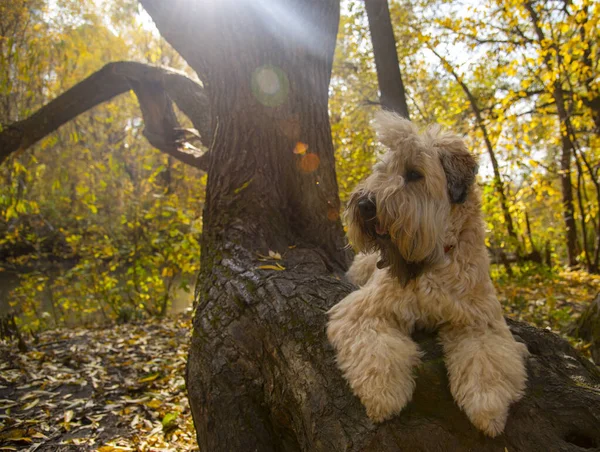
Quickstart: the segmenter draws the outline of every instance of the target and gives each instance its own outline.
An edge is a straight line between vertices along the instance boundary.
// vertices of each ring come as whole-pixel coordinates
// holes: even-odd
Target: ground
[[[185,390],[184,373],[191,327],[192,314],[188,311],[174,318],[96,329],[54,330],[39,334],[36,341],[29,340],[30,351],[21,354],[14,343],[0,342],[0,450],[61,451],[99,450],[103,452],[122,450],[157,451],[176,451],[197,450],[194,430]],[[586,306],[600,290],[600,276],[592,276],[582,272],[551,271],[532,267],[514,268],[515,276],[509,279],[500,269],[493,267],[493,275],[499,296],[508,316],[563,334],[567,326]],[[589,344],[569,338],[572,344],[585,354],[589,354]]]
[[[579,351],[589,358],[590,354],[590,344],[565,335],[569,326],[591,302],[600,291],[600,275],[591,275],[582,271],[568,271],[556,268],[552,269],[535,265],[525,265],[521,267],[513,266],[514,277],[508,278],[502,266],[492,266],[492,276],[500,300],[508,317],[527,322],[540,328],[550,329],[554,332],[563,336]]]
[[[176,318],[98,329],[54,330],[40,334],[37,343],[29,342],[30,352],[20,354],[14,344],[0,343],[0,450],[74,451],[97,450],[104,452],[129,450],[150,451],[176,451],[197,450],[194,430],[185,390],[184,374],[191,328],[191,312]]]

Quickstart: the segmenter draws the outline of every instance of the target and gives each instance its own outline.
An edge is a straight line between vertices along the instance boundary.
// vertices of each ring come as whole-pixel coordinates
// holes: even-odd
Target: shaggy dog
[[[412,369],[420,363],[420,350],[410,336],[415,328],[437,328],[444,351],[452,396],[475,426],[493,438],[504,430],[510,404],[521,398],[526,384],[526,346],[515,341],[506,324],[489,275],[489,258],[484,242],[485,231],[481,213],[480,194],[475,178],[477,162],[460,137],[440,131],[439,127],[433,126],[421,133],[411,122],[391,113],[380,112],[376,122],[380,141],[389,149],[373,168],[373,173],[353,191],[346,214],[350,241],[360,250],[348,272],[349,280],[360,286],[329,311],[328,337],[337,352],[337,364],[373,421],[381,422],[400,412],[410,400],[415,386]]]

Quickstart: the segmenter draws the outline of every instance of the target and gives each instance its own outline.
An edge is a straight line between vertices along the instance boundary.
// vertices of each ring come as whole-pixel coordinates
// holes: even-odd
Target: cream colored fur
[[[378,254],[370,237],[366,236],[353,200],[348,209],[349,235],[355,246],[365,253],[358,253],[347,277],[361,287],[329,310],[328,337],[337,352],[337,362],[354,393],[359,397],[372,421],[381,422],[399,413],[411,398],[415,385],[413,369],[419,362],[421,352],[410,336],[415,328],[437,328],[444,351],[453,398],[475,426],[491,437],[503,432],[511,404],[521,398],[526,384],[526,346],[515,341],[508,328],[489,276],[489,259],[484,243],[484,225],[481,214],[480,193],[476,184],[471,183],[465,203],[450,203],[447,182],[465,161],[466,146],[460,137],[442,133],[435,127],[420,133],[412,123],[390,113],[381,113],[377,118],[379,138],[390,149],[375,166],[373,173],[356,190],[357,197],[369,193],[376,198],[378,220],[406,259],[426,259],[431,265],[426,271],[403,287],[387,268],[377,269]],[[423,180],[409,183],[405,178],[407,168],[416,168],[424,174]],[[444,168],[439,161],[449,159]]]

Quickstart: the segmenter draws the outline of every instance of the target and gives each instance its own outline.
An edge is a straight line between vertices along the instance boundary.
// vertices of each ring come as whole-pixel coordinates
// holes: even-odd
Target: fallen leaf
[[[154,373],[149,375],[145,377],[138,380],[138,383],[144,383],[153,381],[157,379],[160,375],[160,373],[156,372]]]
[[[285,267],[284,267],[279,264],[275,265],[263,265],[256,267],[259,269],[269,270],[273,270],[280,271],[285,270]]]

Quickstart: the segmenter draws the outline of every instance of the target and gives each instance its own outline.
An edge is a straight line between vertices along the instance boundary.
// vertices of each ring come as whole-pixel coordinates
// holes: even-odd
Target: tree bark
[[[326,317],[324,312],[353,288],[331,276],[314,276],[325,272],[325,266],[309,254],[293,253],[286,258],[286,266],[313,260],[310,265],[302,264],[302,271],[266,274],[259,270],[252,270],[252,253],[237,250],[210,285],[215,294],[212,299],[203,298],[196,319],[188,372],[188,382],[201,450],[318,451],[476,451],[521,452],[574,451],[600,446],[600,377],[594,366],[579,357],[567,343],[550,333],[521,324],[511,323],[512,332],[527,344],[532,355],[528,364],[529,380],[526,398],[512,407],[505,434],[495,439],[487,438],[473,427],[451,398],[441,349],[433,335],[419,334],[415,337],[425,354],[422,366],[417,369],[417,386],[412,401],[398,417],[379,425],[372,424],[335,366],[333,354],[324,334]],[[198,349],[206,350],[204,358],[199,360]]]
[[[410,120],[404,86],[401,75],[395,39],[387,0],[365,0],[365,4],[368,20],[377,72],[378,83],[380,92],[380,100],[383,108],[397,113]]]
[[[27,119],[11,124],[0,133],[0,164],[14,152],[28,148],[72,119],[94,107],[132,89],[136,93],[145,123],[144,135],[153,146],[185,163],[204,170],[208,158],[186,140],[190,138],[202,141],[206,144],[211,135],[210,113],[202,86],[176,70],[132,62],[116,62],[108,64],[37,111]],[[194,131],[181,128],[173,110],[173,101],[189,117],[200,134]]]

